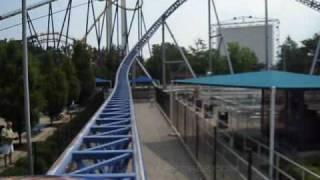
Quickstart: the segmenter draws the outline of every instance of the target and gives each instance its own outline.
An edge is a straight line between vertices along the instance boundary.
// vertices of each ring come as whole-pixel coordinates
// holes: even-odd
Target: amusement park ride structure
[[[129,73],[135,62],[141,67],[146,75],[151,77],[141,63],[143,47],[146,45],[158,29],[162,27],[162,47],[163,79],[163,88],[165,88],[167,80],[165,76],[166,72],[165,29],[167,29],[174,42],[182,56],[183,60],[193,77],[197,77],[183,51],[179,46],[174,36],[172,31],[166,22],[167,18],[183,4],[188,0],[176,0],[159,18],[148,30],[147,28],[142,10],[143,0],[137,0],[134,8],[128,8],[125,0],[105,0],[105,6],[102,12],[97,15],[95,11],[95,2],[98,0],[89,0],[85,3],[74,5],[73,0],[69,0],[66,9],[58,11],[53,11],[52,4],[57,0],[47,0],[30,6],[26,8],[29,11],[42,6],[48,5],[48,15],[32,19],[29,13],[25,13],[29,28],[29,41],[44,49],[50,48],[61,49],[68,46],[74,39],[69,36],[71,18],[73,8],[81,6],[87,6],[86,23],[86,27],[84,35],[81,40],[86,43],[89,34],[94,30],[98,46],[98,50],[101,50],[101,45],[103,32],[106,31],[106,46],[107,50],[111,50],[113,45],[113,40],[116,39],[117,46],[115,47],[122,51],[124,57],[118,69],[114,88],[110,96],[80,132],[73,142],[65,151],[49,171],[48,175],[68,176],[80,178],[131,179],[143,180],[147,178],[145,174],[139,137],[134,114],[133,102],[129,80]],[[215,5],[213,0],[208,0],[209,4],[209,49],[212,50],[211,41],[212,37],[211,20],[211,11],[212,3],[214,9],[219,29],[221,25]],[[47,25],[47,33],[38,33],[32,22],[40,18],[48,18]],[[130,48],[128,39],[131,33],[136,16],[137,16],[138,40],[136,45]],[[320,11],[320,3],[313,0],[295,0],[316,10]],[[64,17],[58,33],[57,29],[53,14],[64,12]],[[9,18],[18,14],[23,13],[23,10],[18,10],[0,16],[0,21]],[[312,74],[319,58],[320,42],[319,42],[311,72]],[[230,58],[227,52],[227,57],[230,73],[234,72]],[[129,25],[127,11],[133,11]],[[89,24],[91,17],[93,20],[92,25]],[[212,64],[210,64],[210,72],[212,72]],[[0,29],[1,31],[12,27]],[[208,61],[211,62],[211,54]],[[225,42],[223,47],[227,48]]]

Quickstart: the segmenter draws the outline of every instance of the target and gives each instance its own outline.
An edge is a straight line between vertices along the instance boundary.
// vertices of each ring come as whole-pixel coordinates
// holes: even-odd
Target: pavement
[[[151,104],[154,102],[137,102],[134,107],[139,134],[142,142],[143,148],[143,156],[147,175],[150,180],[201,180],[202,178],[199,170],[186,151],[176,136],[172,136],[173,131],[155,104]]]

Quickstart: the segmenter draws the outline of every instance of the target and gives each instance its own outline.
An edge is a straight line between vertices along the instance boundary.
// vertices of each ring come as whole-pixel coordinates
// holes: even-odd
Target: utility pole
[[[269,33],[268,31],[269,27],[268,27],[269,25],[268,20],[269,22],[268,11],[268,0],[265,0],[265,51],[266,65],[268,72],[271,68],[271,64],[272,64],[269,58]]]
[[[24,87],[24,114],[26,126],[27,138],[28,153],[29,167],[29,171],[30,175],[34,175],[33,155],[32,150],[31,133],[30,112],[29,88],[28,65],[28,56],[27,35],[27,29],[26,25],[27,21],[27,15],[26,0],[22,0],[22,33],[23,53],[23,67]]]
[[[208,41],[209,53],[208,51],[209,55],[208,54],[209,58],[208,57],[209,64],[209,68],[208,75],[211,75],[213,71],[212,62],[212,39],[211,34],[212,30],[211,25],[211,0],[208,0]]]

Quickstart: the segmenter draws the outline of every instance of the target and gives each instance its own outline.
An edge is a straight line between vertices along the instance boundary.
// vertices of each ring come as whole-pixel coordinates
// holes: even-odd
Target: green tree
[[[74,45],[73,49],[72,62],[74,63],[76,71],[77,77],[79,79],[80,83],[80,102],[82,102],[89,98],[92,94],[94,90],[95,86],[95,80],[91,64],[91,53],[86,45],[80,42],[76,42]]]
[[[234,43],[229,43],[228,46],[229,51],[231,60],[235,73],[247,72],[251,71],[255,71],[257,68],[257,58],[254,52],[247,47],[239,47],[241,46],[237,43],[233,42]]]
[[[62,112],[64,107],[66,106],[68,98],[68,85],[64,72],[57,68],[55,68],[46,76],[45,81],[45,94],[47,102],[47,110],[52,124],[53,120]]]
[[[80,94],[80,83],[77,77],[76,71],[74,65],[71,60],[72,59],[66,58],[65,59],[62,68],[62,69],[65,74],[66,79],[68,84],[68,98],[67,103],[69,106],[72,102],[73,101],[78,101]]]
[[[297,43],[289,37],[286,40],[282,46],[281,45],[282,50],[281,59],[278,63],[277,65],[278,69],[282,69],[287,71],[301,73],[309,73],[311,66],[314,54],[315,54],[316,45],[318,40],[319,35],[315,35],[313,38],[302,41],[302,45],[300,48]]]
[[[162,80],[162,46],[157,44],[152,46],[152,55],[145,63],[145,65],[152,77],[157,79]],[[183,62],[179,64],[171,64],[166,66],[167,72],[167,80],[171,79],[175,76],[182,73],[186,74],[190,76],[191,74],[187,71],[186,66]],[[177,47],[173,44],[169,43],[165,43],[166,55],[166,61],[168,62],[173,61],[182,60],[182,57]],[[188,58],[190,56],[189,55],[186,49],[182,47],[181,47]]]
[[[229,50],[231,59],[235,72],[244,72],[253,71],[258,69],[257,58],[255,54],[247,47],[240,47],[238,43],[229,43]],[[182,49],[187,57],[195,73],[199,76],[204,76],[209,70],[209,51],[203,41],[201,39],[197,41],[195,47],[189,47],[189,51],[182,47]],[[154,78],[161,79],[162,69],[162,52],[161,45],[154,45],[152,49],[152,55],[146,62],[146,67],[150,73]],[[211,50],[213,70],[213,74],[225,74],[229,73],[229,70],[226,57],[221,55],[216,49]],[[174,44],[166,43],[166,57],[167,61],[174,60],[181,60],[182,58],[180,53]],[[185,64],[183,63],[176,65],[168,65],[166,70],[173,72],[187,72],[190,78],[190,74]]]
[[[41,62],[42,82],[42,90],[46,100],[46,105],[45,110],[48,114],[50,118],[52,124],[53,120],[62,112],[64,108],[67,104],[69,95],[69,88],[68,84],[71,82],[67,78],[66,73],[62,70],[70,70],[63,66],[67,63],[65,58],[63,63],[63,56],[57,52],[49,50],[43,52],[38,56]]]
[[[14,41],[0,41],[0,85],[1,83],[0,92],[0,99],[1,97],[0,106],[0,116],[4,118],[13,122],[14,127],[18,132],[21,141],[21,134],[25,129],[24,106],[23,76],[22,63],[22,47],[19,41]],[[39,114],[42,110],[45,104],[44,98],[40,89],[41,87],[41,78],[39,68],[39,64],[36,57],[31,53],[29,53],[29,61],[30,103],[31,120],[33,124],[37,123],[39,119]]]

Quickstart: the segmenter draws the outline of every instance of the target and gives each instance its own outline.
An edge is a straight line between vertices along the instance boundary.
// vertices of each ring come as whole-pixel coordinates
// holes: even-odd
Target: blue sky
[[[280,35],[281,43],[289,34],[294,40],[299,41],[308,38],[320,31],[320,13],[313,10],[298,3],[294,0],[269,0],[270,17],[280,19]],[[188,0],[180,9],[171,16],[168,22],[180,44],[184,46],[194,45],[195,40],[199,38],[203,39],[207,41],[207,0]],[[225,20],[240,16],[247,16],[264,17],[264,0],[216,0],[219,15],[221,20]],[[145,15],[147,26],[151,25],[174,0],[144,0],[144,5],[143,10]],[[71,36],[79,38],[83,36],[85,29],[85,11],[86,7],[82,6],[73,10],[71,29]],[[2,14],[21,7],[21,0],[0,0],[0,14]],[[0,39],[7,38],[14,38],[19,39],[21,35],[21,27],[17,27],[6,31],[0,31]],[[13,24],[21,22],[20,16],[17,16],[0,22],[0,29]],[[36,17],[47,13],[47,6],[31,11],[31,17]],[[38,31],[45,31],[46,27],[46,19],[42,19],[34,23]],[[65,8],[67,0],[58,0],[54,5],[54,11]],[[59,13],[55,18],[57,25],[60,26],[63,17],[63,13]],[[161,39],[159,31],[152,40],[151,43],[159,43]],[[136,41],[136,27],[130,40],[131,44]],[[104,2],[97,2],[97,12],[101,11]],[[89,38],[91,44],[95,44],[93,33]],[[87,0],[74,0],[74,4],[79,4]],[[28,4],[38,2],[41,0],[27,0]],[[131,5],[135,3],[135,0],[127,0],[128,4]]]

